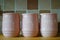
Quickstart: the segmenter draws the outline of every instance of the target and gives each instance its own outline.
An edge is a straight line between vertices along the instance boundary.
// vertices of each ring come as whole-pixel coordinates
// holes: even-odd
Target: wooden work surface
[[[52,37],[48,38],[40,37],[13,37],[7,38],[2,35],[0,35],[0,40],[60,40],[60,37]]]

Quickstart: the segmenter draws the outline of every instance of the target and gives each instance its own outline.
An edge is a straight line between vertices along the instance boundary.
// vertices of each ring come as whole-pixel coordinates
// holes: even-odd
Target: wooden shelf
[[[60,40],[60,37],[53,37],[49,38],[39,37],[13,37],[7,38],[2,35],[0,35],[0,40]]]

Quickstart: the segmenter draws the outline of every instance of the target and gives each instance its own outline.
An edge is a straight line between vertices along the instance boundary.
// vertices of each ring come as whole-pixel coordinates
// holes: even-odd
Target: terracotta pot
[[[2,32],[5,37],[14,37],[19,35],[20,29],[20,18],[19,14],[11,13],[3,13],[3,17],[2,26]]]
[[[44,13],[40,14],[41,16],[41,35],[44,37],[53,37],[57,35],[58,29],[57,18],[57,14],[49,13]]]
[[[22,28],[23,36],[26,37],[34,37],[38,35],[38,29],[39,31],[38,26],[38,14],[22,14],[23,18],[22,19]]]

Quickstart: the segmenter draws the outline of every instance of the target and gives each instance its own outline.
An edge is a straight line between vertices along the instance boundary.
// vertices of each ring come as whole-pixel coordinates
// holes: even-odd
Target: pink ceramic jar
[[[44,37],[53,37],[57,35],[58,29],[57,18],[57,14],[49,13],[43,13],[39,14],[41,15],[41,35]]]
[[[19,35],[20,29],[20,15],[15,13],[3,13],[3,17],[2,26],[2,32],[5,37],[14,37]]]
[[[29,14],[22,14],[23,18],[22,19],[22,28],[23,36],[26,37],[34,37],[38,35],[38,29],[39,31],[38,26],[38,14],[33,14],[27,13]]]

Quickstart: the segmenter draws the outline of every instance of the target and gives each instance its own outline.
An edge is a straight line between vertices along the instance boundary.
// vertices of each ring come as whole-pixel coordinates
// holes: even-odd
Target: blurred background
[[[58,16],[58,26],[60,30],[60,0],[0,0],[0,32],[1,34],[2,24],[2,14],[5,13],[20,13],[18,14],[27,13],[39,13],[37,14],[44,13],[56,13]],[[60,31],[58,31],[58,35],[60,32]]]

